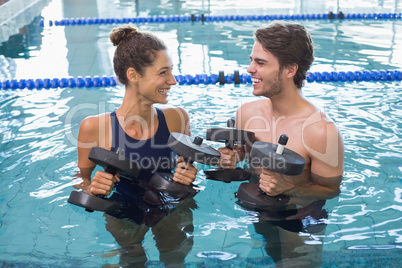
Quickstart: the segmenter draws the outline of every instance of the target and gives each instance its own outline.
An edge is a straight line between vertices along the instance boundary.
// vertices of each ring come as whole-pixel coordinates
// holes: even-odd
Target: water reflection
[[[33,51],[39,51],[42,43],[41,35],[43,28],[39,26],[39,21],[43,18],[40,16],[36,16],[30,24],[26,25],[19,29],[19,33],[10,36],[8,40],[1,43],[0,48],[0,55],[11,58],[23,58],[27,59],[34,55]]]
[[[68,141],[63,140],[63,133],[77,128],[83,117],[98,111],[88,108],[75,116],[71,126],[65,124],[69,109],[73,109],[84,100],[95,104],[119,102],[119,88],[94,90],[65,89],[56,91],[12,92],[3,93],[1,103],[1,134],[2,172],[0,206],[1,247],[8,251],[0,257],[2,264],[16,266],[45,265],[63,266],[67,263],[77,267],[85,267],[89,263],[100,268],[106,261],[101,254],[113,248],[124,253],[125,248],[115,245],[113,237],[106,231],[102,219],[94,214],[90,216],[67,205],[65,199],[71,188],[69,175],[76,165],[75,147]],[[323,267],[338,266],[396,266],[401,263],[401,219],[402,205],[401,182],[401,100],[401,82],[373,83],[309,83],[304,90],[318,104],[327,106],[330,117],[335,118],[345,138],[346,152],[345,178],[339,204],[332,210],[327,221],[317,222],[327,224],[325,239],[318,233],[301,232],[298,242],[303,238],[309,246],[324,240]],[[383,68],[400,67],[400,21],[348,21],[327,23],[303,21],[312,30],[317,47],[317,69]],[[234,211],[233,193],[236,187],[208,182],[202,176],[198,179],[205,190],[196,197],[201,209],[194,211],[195,231],[199,233],[192,253],[187,256],[191,262],[198,251],[203,258],[221,256],[208,250],[211,246],[217,251],[245,256],[250,251],[248,264],[260,260],[260,267],[267,267],[260,245],[271,238],[262,238],[266,227],[257,235],[255,226],[242,219],[244,211]],[[157,30],[171,40],[172,51],[180,45],[180,59],[177,54],[175,64],[181,64],[178,70],[184,73],[213,71],[223,68],[232,69],[248,63],[251,32],[261,22],[195,24],[139,25],[143,29]],[[191,115],[193,134],[204,133],[207,126],[224,126],[225,121],[234,115],[238,103],[252,100],[249,85],[210,86],[180,86],[172,97],[172,104],[185,107]],[[15,37],[16,43],[2,43],[2,51],[21,58],[16,64],[19,69],[31,61],[42,41],[41,34],[49,40],[50,46],[66,61],[65,55],[60,52],[66,46],[55,32],[64,28],[38,29],[35,39],[26,29]],[[81,29],[77,27],[66,30],[72,38],[68,48],[79,47],[80,38],[84,38],[84,46],[97,51],[100,58],[108,54],[105,45],[111,26],[101,26],[99,32],[93,28],[87,37],[84,33],[87,26]],[[141,6],[134,6],[127,0],[118,12],[110,1],[98,0],[109,13],[126,17],[134,13],[140,15],[162,12],[179,14],[172,8],[175,3],[169,0],[168,10],[159,1],[160,9],[152,10],[154,1],[141,2]],[[82,56],[74,58],[74,50],[70,49],[70,69],[81,75],[91,75],[84,69],[101,63],[100,59],[94,63]],[[288,238],[296,235],[289,226],[269,220],[267,229],[278,237],[284,233]],[[54,56],[51,61],[44,61],[50,69],[30,68],[34,74],[60,75],[55,73],[62,62]],[[183,4],[181,13],[208,9],[207,1],[179,1]],[[63,104],[59,112],[41,105],[37,98],[47,101],[54,96],[54,107]],[[236,10],[223,5],[234,1],[220,1],[220,11],[251,13],[250,9]],[[367,1],[360,1],[371,5],[359,8],[359,12],[383,12]],[[367,31],[372,31],[371,25],[375,25],[375,29],[384,29],[384,33],[366,36]],[[304,0],[304,4],[297,13],[313,12]],[[108,70],[93,66],[93,73],[98,75]],[[281,257],[281,250],[270,247],[272,254]],[[304,228],[304,222],[298,219],[293,226]],[[392,2],[398,12],[397,1],[385,1],[384,8]],[[147,253],[150,259],[155,259],[152,247]],[[108,68],[109,57],[105,59],[103,68]],[[43,48],[43,54],[52,54],[48,48]],[[76,3],[76,11],[82,11],[81,4]],[[60,191],[60,180],[67,187]],[[31,263],[21,263],[28,257]],[[99,12],[99,16],[106,17],[106,13]],[[306,248],[297,247],[299,253]],[[219,266],[216,261],[208,264]],[[320,12],[327,7],[321,5]],[[280,13],[274,9],[269,13]],[[5,68],[2,60],[0,68]],[[15,45],[19,52],[13,51]],[[31,108],[39,104],[38,109]],[[70,12],[72,18],[76,13]]]
[[[102,31],[100,27],[70,27],[65,27],[64,31],[66,40],[68,68],[68,75],[73,77],[82,76],[91,76],[107,74],[113,74],[112,64],[109,58],[108,51],[111,46],[110,42],[98,42],[99,36],[102,35],[108,38],[108,33],[101,34]],[[62,0],[62,8],[64,12],[64,17],[68,18],[72,17],[76,17],[81,13],[87,17],[100,17],[97,5],[87,4],[83,9],[81,0]]]
[[[246,209],[246,213],[253,218],[253,224],[249,226],[250,232],[260,234],[264,239],[264,248],[266,253],[275,263],[276,267],[321,267],[322,251],[326,229],[328,221],[328,214],[329,207],[323,207],[327,204],[325,200],[318,200],[314,201],[300,198],[285,198],[283,202],[276,197],[270,197],[271,203],[264,208],[259,209],[257,208],[253,209],[248,205],[243,204],[238,195],[239,199],[238,204],[242,206]],[[252,177],[252,181],[256,181],[256,177]],[[241,186],[238,190],[240,194]]]
[[[146,252],[143,246],[143,242],[146,234],[151,229],[157,250],[159,251],[159,260],[164,263],[165,267],[184,267],[184,262],[185,258],[192,248],[193,244],[193,233],[194,229],[193,222],[193,210],[197,208],[195,202],[192,198],[184,201],[174,209],[170,208],[150,207],[147,210],[139,206],[131,206],[123,218],[118,218],[105,214],[106,224],[106,228],[113,236],[121,248],[119,249],[120,255],[119,267],[144,267],[148,260]],[[127,217],[129,213],[132,217]]]

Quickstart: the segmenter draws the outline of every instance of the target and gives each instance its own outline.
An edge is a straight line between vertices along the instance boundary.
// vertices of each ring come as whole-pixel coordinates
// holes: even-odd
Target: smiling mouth
[[[251,78],[251,80],[253,84],[259,83],[262,81],[259,79],[255,78]]]
[[[170,90],[171,89],[159,89],[158,92],[162,94],[168,94]]]

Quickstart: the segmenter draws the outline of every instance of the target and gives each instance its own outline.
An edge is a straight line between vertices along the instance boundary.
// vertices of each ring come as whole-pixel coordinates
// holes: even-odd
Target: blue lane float
[[[8,90],[27,89],[31,90],[35,89],[39,90],[44,89],[71,88],[84,88],[111,87],[116,86],[116,77],[109,77],[105,76],[101,77],[100,76],[90,77],[89,76],[83,77],[80,76],[76,78],[54,78],[52,79],[48,78],[42,79],[16,79],[4,80],[1,84],[1,90]]]
[[[13,90],[24,89],[33,90],[65,88],[90,88],[113,87],[117,85],[115,77],[102,76],[86,77],[80,76],[76,78],[71,78],[19,79],[4,80],[1,84],[0,90]],[[314,72],[308,72],[306,79],[308,83],[317,82],[356,82],[365,81],[369,82],[376,81],[402,81],[402,71],[398,70],[376,70],[370,71],[366,71]],[[218,74],[209,74],[184,75],[180,74],[174,76],[179,85],[219,84],[217,85],[233,84],[237,85],[242,84],[252,83],[250,74],[241,74],[236,69],[233,73],[227,74],[220,70]]]
[[[283,15],[220,15],[222,16],[200,14],[163,16],[142,17],[124,18],[69,18],[58,20],[40,20],[39,25],[43,27],[47,24],[49,26],[75,26],[109,24],[125,24],[132,23],[136,24],[147,23],[163,23],[186,22],[212,22],[235,21],[261,21],[284,20],[402,20],[402,13],[345,13],[341,12],[337,13],[330,12],[326,14],[305,14]]]
[[[351,71],[343,72],[345,71],[335,72],[311,72],[307,73],[307,77],[306,78],[308,83],[315,82],[344,82],[348,81],[350,82],[355,81],[359,82],[360,81],[396,81],[394,80],[401,81],[402,79],[402,71],[396,70],[374,70],[372,71]]]

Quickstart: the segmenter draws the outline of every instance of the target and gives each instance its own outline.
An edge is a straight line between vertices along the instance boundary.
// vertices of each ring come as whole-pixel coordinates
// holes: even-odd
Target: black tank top
[[[156,172],[169,172],[176,167],[176,154],[167,144],[170,133],[168,129],[164,114],[160,109],[156,108],[159,123],[158,128],[155,134],[152,138],[145,140],[138,140],[131,137],[125,133],[117,119],[116,112],[111,112],[112,140],[111,150],[116,152],[118,148],[123,149],[125,157],[136,163],[141,169],[138,179],[146,181]],[[120,182],[115,184],[115,189],[119,196],[113,195],[114,199],[124,199],[127,203],[128,199],[135,198],[138,188],[136,183],[131,180],[124,178],[120,178]]]

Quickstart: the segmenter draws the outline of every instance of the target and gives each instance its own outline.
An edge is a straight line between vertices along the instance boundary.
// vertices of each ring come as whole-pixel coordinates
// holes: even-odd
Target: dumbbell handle
[[[183,156],[183,159],[185,163],[193,164],[194,161],[192,159],[188,158],[187,158]]]
[[[278,146],[276,150],[276,154],[278,154],[282,155],[286,144],[287,144],[288,140],[288,136],[286,134],[282,134],[279,139],[278,144]],[[286,195],[281,194],[274,197],[280,198]],[[266,196],[266,193],[259,188],[260,189],[258,189],[261,194],[265,194]]]
[[[225,142],[226,149],[227,148],[231,150],[233,150],[234,146],[234,141],[232,140],[233,141],[227,140]]]
[[[197,136],[196,136],[193,141],[193,143],[197,145],[201,145],[203,141],[203,139],[201,137]],[[185,163],[193,164],[194,161],[191,159],[183,156],[183,159]]]
[[[284,148],[288,141],[288,136],[286,134],[282,134],[279,139],[278,144],[278,146],[276,150],[276,153],[282,155]]]
[[[225,144],[227,149],[228,147],[231,150],[233,150],[234,145],[235,141],[233,140],[226,140]],[[228,119],[227,122],[227,126],[228,128],[232,128],[235,129],[235,120],[233,119]]]
[[[108,166],[104,171],[107,173],[108,173],[114,176],[114,174],[115,176],[117,172],[116,169],[112,168]]]

